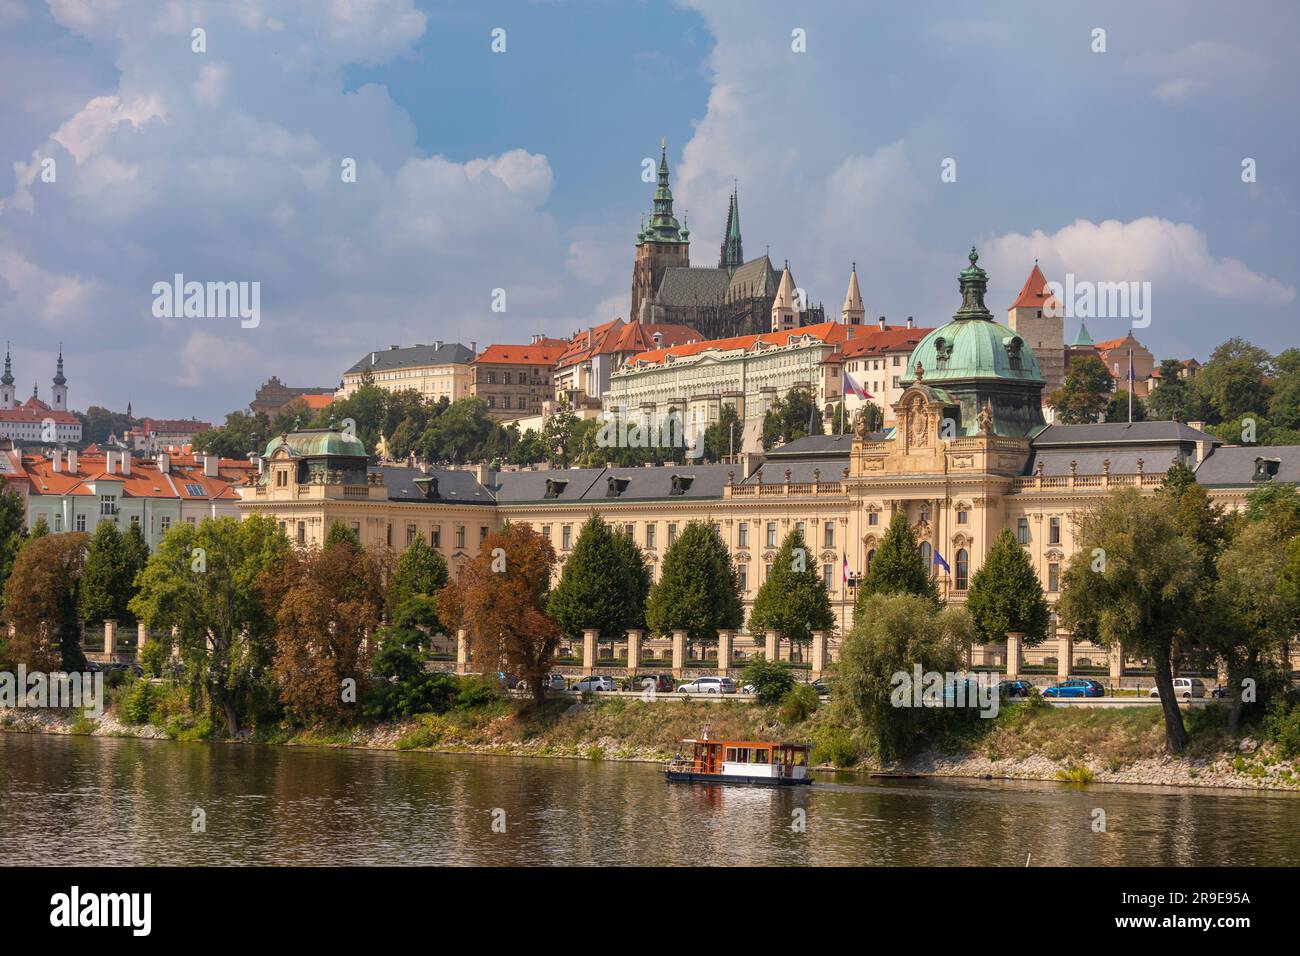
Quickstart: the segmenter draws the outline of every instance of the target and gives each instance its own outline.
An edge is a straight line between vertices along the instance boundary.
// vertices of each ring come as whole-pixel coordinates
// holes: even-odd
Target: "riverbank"
[[[1216,708],[1187,715],[1191,742],[1185,755],[1175,758],[1163,753],[1163,723],[1157,709],[1067,710],[1021,706],[1008,708],[977,738],[953,742],[902,761],[882,763],[867,757],[865,742],[849,729],[833,724],[825,708],[803,721],[783,725],[775,708],[726,703],[555,700],[540,712],[523,708],[518,701],[499,700],[485,707],[439,715],[428,714],[398,722],[309,729],[280,728],[242,735],[231,742],[598,760],[661,762],[673,756],[679,739],[698,735],[706,724],[714,738],[807,740],[814,743],[813,760],[818,767],[863,773],[1294,791],[1300,791],[1300,761],[1285,759],[1274,744],[1251,736],[1229,738],[1224,712]],[[126,724],[114,708],[96,720],[65,710],[13,710],[0,712],[0,730],[18,733],[75,734],[153,739],[192,739],[163,724]]]

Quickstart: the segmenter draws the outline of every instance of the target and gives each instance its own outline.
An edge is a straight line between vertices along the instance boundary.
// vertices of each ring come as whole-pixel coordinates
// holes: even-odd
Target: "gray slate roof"
[[[1218,439],[1207,433],[1192,428],[1185,423],[1169,421],[1150,421],[1129,423],[1104,423],[1073,425],[1054,424],[1046,426],[1032,438],[1033,446],[1100,444],[1111,445],[1126,443],[1157,443],[1211,441],[1217,443]]]
[[[387,467],[372,470],[382,471],[384,483],[390,501],[425,501],[442,504],[451,503],[482,504],[489,505],[495,503],[492,494],[477,481],[473,472],[461,470],[444,470],[432,469],[426,474],[417,468]],[[435,500],[426,498],[424,489],[415,484],[416,478],[436,477],[438,481],[438,496]]]
[[[359,373],[366,369],[374,371],[385,371],[403,368],[434,365],[467,364],[474,360],[475,354],[471,349],[458,343],[443,343],[441,348],[431,345],[419,345],[402,348],[389,348],[368,352],[344,373]]]
[[[765,452],[765,458],[770,459],[803,458],[811,456],[825,457],[826,456],[847,458],[850,454],[853,438],[852,434],[838,435],[809,435]],[[884,439],[884,432],[870,437],[876,440]]]
[[[814,481],[814,471],[820,471],[820,482],[840,481],[843,477],[844,469],[849,467],[850,459],[846,456],[819,458],[815,460],[768,459],[745,480],[743,484],[775,484],[784,483],[786,469],[791,471],[791,483],[808,483]]]
[[[688,306],[710,304],[719,301],[727,290],[729,279],[726,269],[690,267],[671,267],[665,270],[656,297],[658,303],[668,306]]]
[[[1199,484],[1209,487],[1257,486],[1269,483],[1253,481],[1256,458],[1279,459],[1277,474],[1271,479],[1271,483],[1300,483],[1300,446],[1230,446],[1216,449],[1213,454],[1204,460],[1196,470],[1196,478]]]
[[[550,500],[561,502],[581,499],[606,469],[602,468],[556,469],[541,471],[500,472],[493,475],[492,479],[495,483],[492,490],[500,503],[528,502]],[[564,488],[555,499],[546,499],[547,480],[566,482]]]
[[[671,499],[691,500],[723,497],[728,472],[734,472],[739,479],[741,473],[737,465],[687,464],[647,468],[607,468],[583,497],[592,500],[638,500]],[[673,475],[688,477],[692,480],[679,497],[671,495]],[[617,498],[607,498],[610,478],[627,483]]]

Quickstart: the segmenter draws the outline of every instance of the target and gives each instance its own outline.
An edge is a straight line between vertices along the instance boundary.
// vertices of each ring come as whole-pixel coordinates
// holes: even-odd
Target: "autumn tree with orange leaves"
[[[351,538],[330,543],[323,549],[287,554],[279,567],[263,577],[263,595],[268,607],[275,607],[275,674],[282,702],[291,716],[302,721],[356,719],[360,714],[360,699],[369,668],[368,640],[380,624],[385,603],[386,554],[366,551]]]
[[[447,585],[438,594],[438,611],[452,626],[468,628],[470,639],[470,659],[475,670],[489,674],[502,669],[526,679],[538,703],[545,695],[544,679],[552,665],[561,640],[560,627],[544,612],[555,554],[549,541],[523,524],[508,524],[503,530],[485,537],[478,556],[462,565],[456,582]]]
[[[20,663],[33,670],[47,671],[80,669],[84,664],[77,611],[80,583],[90,536],[79,531],[44,536],[31,541],[19,552],[4,590],[4,623],[14,626],[15,636],[7,642],[0,636],[0,667],[11,668]]]

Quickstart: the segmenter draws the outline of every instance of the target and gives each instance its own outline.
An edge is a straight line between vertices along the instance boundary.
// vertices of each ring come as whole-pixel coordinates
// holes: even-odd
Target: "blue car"
[[[1048,698],[1092,698],[1105,696],[1105,687],[1098,681],[1091,679],[1069,679],[1047,688],[1042,691],[1042,696]]]
[[[998,685],[998,692],[1000,697],[1022,697],[1027,698],[1031,695],[1032,689],[1032,685],[1029,681],[1023,680],[1003,680]]]

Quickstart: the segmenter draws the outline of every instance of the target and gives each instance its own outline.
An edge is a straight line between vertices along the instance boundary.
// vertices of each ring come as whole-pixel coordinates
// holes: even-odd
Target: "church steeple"
[[[648,223],[644,222],[637,236],[635,261],[633,273],[631,308],[629,318],[631,322],[653,321],[652,305],[665,271],[671,267],[689,267],[689,232],[680,225],[673,212],[673,198],[670,186],[665,137],[661,142],[661,154],[651,216]]]
[[[669,170],[666,155],[666,138],[661,141],[661,159],[658,169],[657,187],[654,195],[652,215],[648,226],[644,231],[642,241],[660,244],[674,244],[684,241],[681,234],[681,227],[673,212],[673,199],[669,179]]]
[[[842,322],[846,325],[862,325],[865,320],[865,308],[860,292],[856,271],[856,262],[852,268],[845,299],[842,309]]]
[[[6,352],[3,376],[0,376],[0,409],[11,409],[15,407],[14,385],[15,381],[12,371],[9,343],[6,343]]]
[[[744,262],[739,220],[738,197],[734,187],[730,199],[727,220],[720,252],[719,268],[727,269],[730,274],[741,266]]]
[[[60,343],[55,375],[53,379],[52,398],[52,409],[67,411],[67,381],[64,375],[64,370],[61,343]]]

